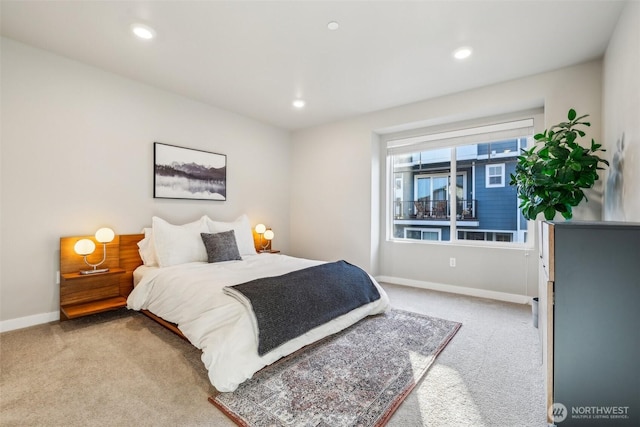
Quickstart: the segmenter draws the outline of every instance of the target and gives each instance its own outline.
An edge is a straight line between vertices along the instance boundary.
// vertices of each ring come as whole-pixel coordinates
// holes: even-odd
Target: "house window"
[[[506,184],[506,179],[515,169],[518,154],[533,141],[533,118],[519,118],[509,122],[501,122],[473,127],[464,124],[442,132],[425,129],[422,135],[400,138],[393,135],[386,136],[388,184],[393,190],[389,192],[388,237],[393,240],[474,241],[524,244],[527,233],[528,223],[519,211],[516,189]]]
[[[486,188],[505,187],[505,164],[503,163],[501,164],[489,164],[485,165],[486,183]]]
[[[502,242],[513,242],[515,241],[513,232],[504,232],[482,231],[470,231],[458,230],[458,238],[461,240],[491,241]]]
[[[437,241],[441,240],[441,229],[417,228],[410,228],[408,227],[404,229],[404,239],[425,240]]]

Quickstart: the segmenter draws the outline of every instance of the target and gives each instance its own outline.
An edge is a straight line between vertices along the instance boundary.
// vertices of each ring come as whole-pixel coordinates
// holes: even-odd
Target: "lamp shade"
[[[256,233],[261,234],[265,233],[266,229],[266,226],[263,224],[257,224],[255,228]]]
[[[106,243],[110,242],[114,239],[115,235],[114,231],[112,229],[108,228],[101,228],[95,233],[95,237],[98,242],[102,243]]]
[[[88,239],[82,239],[77,242],[76,242],[74,246],[74,250],[78,255],[85,256],[90,254],[94,252],[95,248],[95,243],[92,241]]]
[[[271,229],[264,231],[264,238],[267,240],[272,240],[274,237],[274,233]]]

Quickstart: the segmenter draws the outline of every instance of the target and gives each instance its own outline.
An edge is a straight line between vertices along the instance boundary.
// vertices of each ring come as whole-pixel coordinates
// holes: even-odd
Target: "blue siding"
[[[517,196],[516,189],[508,184],[509,180],[509,175],[514,171],[516,163],[515,161],[504,162],[505,166],[505,187],[486,188],[486,172],[485,163],[476,166],[476,194],[474,199],[478,200],[477,205],[477,214],[479,222],[479,229],[513,230],[517,230],[517,223],[519,214],[516,210],[516,200]],[[503,163],[495,161],[496,164]]]

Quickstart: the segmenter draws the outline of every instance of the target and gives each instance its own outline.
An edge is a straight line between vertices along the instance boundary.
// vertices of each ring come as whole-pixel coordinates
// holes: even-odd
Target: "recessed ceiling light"
[[[327,26],[328,29],[333,31],[338,29],[339,27],[339,23],[335,21],[332,21],[328,23]]]
[[[462,47],[457,49],[452,53],[455,58],[460,60],[468,58],[472,53],[472,49],[468,47]]]
[[[156,34],[156,32],[150,27],[143,24],[133,24],[131,27],[132,32],[138,37],[142,39],[149,40],[154,38]]]
[[[306,104],[304,100],[300,99],[295,99],[292,104],[294,107],[299,109],[304,108],[304,107]]]

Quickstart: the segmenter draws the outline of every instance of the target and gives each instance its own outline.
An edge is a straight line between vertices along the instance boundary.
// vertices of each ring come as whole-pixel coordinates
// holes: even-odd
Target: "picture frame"
[[[226,155],[217,153],[156,142],[154,142],[154,198],[181,199],[209,200],[226,201],[226,176],[227,160]]]

